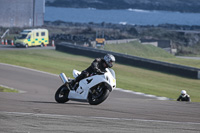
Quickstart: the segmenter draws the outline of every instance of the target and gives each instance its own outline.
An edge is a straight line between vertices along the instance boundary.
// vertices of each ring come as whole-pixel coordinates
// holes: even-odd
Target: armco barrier
[[[119,53],[101,50],[88,47],[83,47],[66,43],[60,43],[56,45],[56,50],[73,54],[86,56],[94,58],[98,57],[102,57],[106,54],[108,53],[113,54],[116,58],[116,62],[122,64],[134,66],[147,69],[163,72],[181,76],[196,79],[200,79],[200,69],[186,66],[180,65],[164,62],[148,59],[135,56],[132,56]]]

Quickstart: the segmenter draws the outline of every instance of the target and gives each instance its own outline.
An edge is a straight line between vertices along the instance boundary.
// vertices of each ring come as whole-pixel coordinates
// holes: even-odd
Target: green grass
[[[140,45],[142,44],[136,41],[134,41],[134,42],[118,44],[111,44],[105,45],[105,50],[112,51],[113,51],[126,54],[131,55],[142,57],[148,58],[151,57],[156,57],[160,56],[158,57],[168,58],[172,58],[175,56],[168,54],[170,53],[165,52],[163,49],[150,45]]]
[[[0,86],[0,92],[14,92],[18,93],[18,90],[12,89],[5,87]]]
[[[117,87],[120,88],[136,91],[154,95],[167,97],[175,99],[179,96],[181,90],[183,89],[187,90],[188,94],[190,95],[193,102],[200,102],[200,88],[199,90],[200,85],[200,81],[198,80],[186,78],[154,71],[152,71],[135,67],[128,66],[119,64],[116,63],[113,68],[116,72],[117,80]],[[0,51],[0,62],[22,66],[40,70],[52,73],[58,74],[62,72],[66,73],[67,76],[72,77],[72,70],[75,69],[79,70],[83,70],[89,66],[93,60],[93,58],[90,58],[64,53],[53,50],[37,50],[25,49],[23,50],[14,50]]]
[[[105,50],[121,53],[122,53],[130,55],[142,57],[156,60],[173,63],[182,65],[189,66],[193,67],[200,68],[200,62],[199,60],[185,59],[178,58],[168,53],[164,50],[160,48],[150,45],[141,45],[141,43],[137,42],[129,42],[131,43],[121,44],[110,44],[105,46]]]

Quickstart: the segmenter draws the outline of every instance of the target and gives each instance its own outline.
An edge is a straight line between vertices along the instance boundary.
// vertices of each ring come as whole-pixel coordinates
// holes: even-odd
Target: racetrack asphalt
[[[171,132],[192,133],[200,133],[200,104],[191,102],[192,103],[163,100],[157,100],[157,99],[115,90],[111,92],[107,100],[100,105],[94,106],[85,103],[70,101],[64,104],[59,104],[55,102],[54,97],[55,92],[62,83],[57,75],[26,68],[0,63],[0,85],[3,85],[20,90],[24,93],[10,93],[0,92],[0,133],[32,133],[39,132],[43,133],[48,132],[57,132],[61,133],[68,132],[89,132],[130,133],[134,132],[151,133],[167,133]]]

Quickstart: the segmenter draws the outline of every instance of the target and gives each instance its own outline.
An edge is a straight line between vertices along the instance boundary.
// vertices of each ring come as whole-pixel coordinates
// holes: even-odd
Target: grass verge
[[[0,86],[0,92],[13,92],[18,93],[20,91],[13,89],[11,89],[6,87]]]
[[[178,64],[188,66],[199,68],[200,68],[200,62],[199,60],[185,59],[178,58],[168,53],[164,50],[160,48],[150,45],[140,45],[142,44],[136,41],[134,42],[127,43],[121,44],[110,44],[105,46],[105,50],[121,53],[130,55],[142,57],[156,60],[161,61]]]
[[[148,70],[135,67],[118,64],[116,63],[113,68],[115,70],[117,78],[117,87],[120,88],[151,94],[158,96],[162,96],[170,98],[175,99],[179,96],[181,90],[183,89],[187,90],[188,94],[190,95],[193,102],[200,102],[200,96],[199,98],[200,91],[199,87],[200,85],[200,81],[198,80],[181,77],[169,74]],[[89,58],[81,56],[64,53],[53,50],[47,50],[26,49],[22,50],[14,50],[0,51],[0,62],[22,66],[52,73],[57,74],[64,72],[67,76],[72,77],[72,70],[75,69],[79,70],[83,70],[89,66],[93,60],[93,58]]]

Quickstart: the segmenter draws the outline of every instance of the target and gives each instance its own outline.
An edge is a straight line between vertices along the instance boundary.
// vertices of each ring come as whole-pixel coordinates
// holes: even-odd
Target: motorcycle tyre
[[[62,85],[56,92],[55,95],[55,101],[59,103],[64,103],[70,100],[68,98],[69,92],[69,90],[66,85]],[[66,92],[63,96],[64,97],[59,97],[60,93],[60,92],[63,87],[66,87],[67,91]]]
[[[100,98],[96,101],[97,100],[93,101],[92,99],[92,95],[90,92],[88,96],[88,101],[90,105],[97,105],[101,103],[106,100],[109,95],[110,91],[108,89],[104,89],[104,92]]]

